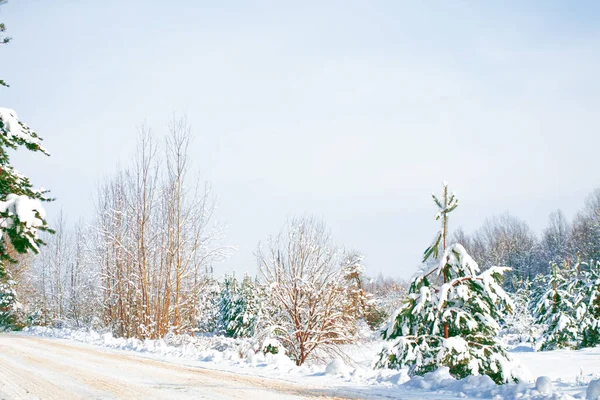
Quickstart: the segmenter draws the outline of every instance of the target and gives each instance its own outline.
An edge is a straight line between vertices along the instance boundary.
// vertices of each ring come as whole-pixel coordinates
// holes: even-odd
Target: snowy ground
[[[1,335],[0,340],[0,399],[48,399],[55,400],[84,398],[165,399],[265,399],[328,398],[328,393],[317,388],[308,388],[281,381],[228,373],[201,368],[196,365],[191,366],[139,357],[123,351],[112,351],[78,343],[19,335]]]
[[[133,339],[120,339],[92,332],[37,328],[24,333],[0,335],[0,398],[36,398],[36,388],[42,388],[44,395],[40,398],[51,398],[55,390],[64,390],[76,397],[87,394],[96,398],[237,398],[302,398],[327,397],[389,399],[458,399],[473,398],[496,399],[559,399],[586,398],[586,388],[589,382],[600,377],[600,348],[574,351],[532,352],[526,347],[519,347],[512,354],[530,373],[533,378],[531,383],[496,386],[488,377],[472,377],[458,381],[451,378],[443,369],[424,377],[408,378],[405,371],[373,370],[368,365],[378,346],[375,342],[352,349],[354,361],[352,367],[339,361],[332,364],[297,367],[286,357],[257,354],[251,351],[247,342],[221,338],[175,338],[143,342]],[[548,376],[550,380],[538,386],[543,392],[536,390],[535,377]],[[30,391],[31,396],[22,396],[24,387]]]

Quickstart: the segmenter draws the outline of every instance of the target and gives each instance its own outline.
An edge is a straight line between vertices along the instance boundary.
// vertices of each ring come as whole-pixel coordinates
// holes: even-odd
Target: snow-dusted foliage
[[[569,242],[570,255],[579,254],[582,260],[600,260],[600,188],[598,188],[589,195],[585,201],[584,206],[576,215],[571,226]]]
[[[556,263],[551,263],[551,272],[548,278],[545,286],[546,290],[541,293],[536,300],[534,311],[536,316],[536,322],[544,327],[544,331],[539,343],[541,350],[552,350],[562,348],[577,348],[578,344],[579,330],[576,306],[576,300],[574,296],[574,290],[581,282],[566,263],[561,269]]]
[[[348,287],[348,293],[351,299],[353,307],[358,311],[360,316],[372,330],[377,330],[385,323],[390,314],[396,310],[400,304],[402,299],[406,296],[406,288],[395,281],[390,279],[384,280],[382,276],[376,281],[369,279],[364,272],[363,258],[362,254],[355,252],[347,252],[342,262],[342,271]]]
[[[217,331],[220,325],[221,317],[219,311],[220,294],[221,288],[218,281],[209,276],[203,278],[204,283],[202,284],[203,290],[198,292],[196,307],[196,330],[201,333],[212,333]]]
[[[534,343],[540,331],[540,326],[536,324],[534,316],[530,306],[531,299],[533,295],[532,285],[532,281],[526,280],[516,281],[513,286],[519,288],[512,296],[514,305],[512,313],[506,314],[501,322],[502,329],[500,334],[503,338],[504,342],[510,345],[517,345],[521,343]]]
[[[169,134],[164,141],[164,157],[159,159],[159,148],[148,128],[141,127],[138,151],[129,168],[116,174],[99,187],[95,219],[88,224],[80,222],[72,229],[68,228],[62,217],[57,220],[57,234],[47,238],[48,249],[37,256],[33,266],[19,283],[32,289],[22,301],[30,324],[74,327],[85,326],[108,328],[117,336],[148,338],[164,337],[168,332],[179,333],[214,332],[218,317],[216,297],[219,291],[212,276],[213,264],[226,257],[230,249],[221,244],[222,227],[213,219],[214,205],[208,184],[202,185],[190,176],[188,152],[191,134],[184,118],[171,121]]]
[[[164,139],[164,156],[159,158],[159,148],[148,128],[142,128],[137,155],[129,169],[118,174],[99,189],[96,220],[92,224],[96,232],[94,255],[100,271],[102,294],[103,321],[118,336],[145,338],[159,338],[171,331],[175,333],[193,333],[198,327],[199,308],[204,307],[205,292],[210,289],[213,264],[228,256],[230,249],[222,244],[222,226],[214,220],[215,206],[208,183],[202,184],[191,175],[189,146],[192,139],[190,128],[184,117],[170,121],[169,133]]]
[[[594,347],[600,345],[600,262],[591,262],[586,265],[586,270],[582,269],[585,276],[580,287],[577,289],[575,304],[582,317],[579,321],[579,325],[581,329],[581,342],[580,347]]]
[[[226,336],[235,338],[246,337],[252,337],[262,312],[262,300],[261,295],[264,291],[262,287],[255,282],[250,276],[246,275],[240,284],[234,276],[225,276],[220,293],[218,305],[220,320],[217,332]]]
[[[72,229],[68,227],[66,218],[61,212],[56,220],[52,224],[55,228],[55,234],[46,236],[47,247],[35,258],[31,267],[23,274],[23,284],[30,289],[23,298],[25,313],[30,324],[41,325],[66,326],[77,327],[97,325],[102,316],[101,289],[99,285],[99,268],[93,253],[94,232],[80,220]]]
[[[551,263],[551,274],[545,277],[537,278],[545,284],[539,286],[538,293],[532,296],[532,302],[537,321],[544,328],[540,341],[540,350],[551,350],[563,348],[569,348],[574,349],[597,346],[600,342],[600,263],[596,262],[587,263],[578,261],[573,267],[569,262],[564,262],[560,268],[556,263]]]
[[[454,377],[461,378],[470,375],[489,375],[497,384],[517,380],[513,370],[513,364],[498,337],[500,327],[498,322],[502,319],[504,312],[513,309],[512,301],[499,284],[503,274],[509,268],[493,267],[483,272],[460,244],[455,244],[445,249],[437,267],[427,273],[419,273],[412,281],[407,299],[382,333],[384,338],[390,341],[381,352],[377,366],[395,368],[409,367],[412,375],[421,375],[446,365]],[[440,253],[435,248],[446,244],[447,213],[455,208],[454,195],[449,197],[444,184],[443,201],[434,199],[440,210],[435,219],[442,217],[442,231],[425,253],[425,259]]]
[[[221,284],[221,288],[218,299],[218,311],[220,318],[217,329],[217,332],[226,336],[232,337],[233,333],[230,329],[230,323],[235,317],[234,303],[239,290],[237,279],[233,276],[227,276],[226,274]]]
[[[389,278],[385,278],[380,274],[376,279],[368,279],[365,284],[366,290],[370,297],[371,302],[365,315],[365,320],[373,330],[380,329],[402,304],[408,293],[408,284]]]
[[[52,200],[46,197],[47,191],[40,189],[34,189],[28,177],[18,172],[10,163],[9,149],[16,150],[21,147],[47,155],[50,155],[41,145],[42,138],[19,119],[15,110],[8,108],[0,107],[0,296],[2,303],[2,314],[15,307],[6,305],[10,298],[11,305],[15,303],[15,283],[10,279],[10,275],[6,270],[7,263],[16,262],[15,253],[39,252],[39,246],[45,243],[38,236],[38,231],[47,231],[51,232],[45,219],[45,212],[40,202]],[[1,35],[0,43],[4,44],[8,43],[10,39]],[[0,24],[0,33],[4,32],[5,28],[4,24]],[[4,81],[0,79],[0,86],[8,86]],[[10,318],[4,318],[5,322],[13,319],[14,315]]]
[[[21,145],[32,151],[48,155],[47,151],[40,145],[41,138],[24,124],[19,121],[14,110],[4,108],[0,108],[0,160],[0,228],[9,237],[11,244],[17,252],[21,253],[29,251],[39,252],[39,245],[44,243],[36,233],[41,230],[48,230],[44,210],[40,202],[51,200],[45,196],[47,191],[34,189],[28,178],[11,167],[7,149],[16,149]],[[5,261],[11,260],[6,244],[3,239],[0,243],[0,257]]]
[[[241,337],[250,337],[254,336],[258,324],[262,315],[262,310],[264,298],[264,288],[248,275],[245,275],[240,285],[237,296],[234,300],[232,318],[229,323],[228,329],[232,337],[236,338]]]
[[[452,375],[459,379],[469,375],[489,375],[497,384],[515,380],[511,367],[512,363],[498,337],[500,327],[498,323],[504,311],[512,308],[512,301],[499,284],[500,279],[506,268],[493,267],[479,274],[479,268],[460,244],[456,244],[446,250],[439,267],[432,273],[419,275],[412,282],[407,300],[397,313],[383,333],[383,338],[392,341],[381,353],[378,366],[395,368],[410,367],[413,374],[420,375],[434,370],[441,366],[448,366]],[[437,287],[441,274],[447,274],[447,282]],[[444,338],[443,325],[448,324],[448,338]]]
[[[356,252],[349,252],[343,257],[341,268],[341,272],[345,281],[346,289],[348,295],[350,299],[352,309],[356,310],[361,318],[368,320],[374,318],[370,315],[377,312],[371,294],[366,292],[363,283],[365,279],[364,272],[363,255]]]
[[[459,229],[453,233],[450,243],[460,243],[468,252],[478,264],[482,270],[499,265],[510,267],[511,271],[505,277],[504,288],[514,293],[518,288],[515,283],[530,279],[541,271],[546,272],[548,263],[541,262],[539,241],[535,234],[529,227],[526,222],[507,213],[485,219],[481,227],[469,235]]]
[[[356,287],[352,280],[347,279],[347,272],[356,273],[356,264],[343,264],[345,259],[341,251],[333,245],[323,223],[309,218],[291,221],[279,235],[270,239],[266,250],[259,246],[258,255],[259,268],[263,280],[267,286],[267,297],[262,323],[263,335],[271,335],[281,343],[289,356],[300,366],[310,357],[316,357],[321,353],[336,356],[340,355],[340,346],[355,341],[357,332],[356,323],[361,316],[360,299],[356,297]]]
[[[11,279],[10,273],[4,269],[0,269],[0,332],[8,329],[19,328],[22,321],[20,314],[21,306],[17,299],[17,294],[15,289],[16,285],[15,281]]]

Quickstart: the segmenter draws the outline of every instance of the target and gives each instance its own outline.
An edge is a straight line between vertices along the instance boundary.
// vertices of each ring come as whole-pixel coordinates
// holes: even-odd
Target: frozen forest
[[[108,8],[76,9],[66,3],[34,13],[16,6],[6,15],[24,26],[15,30],[35,52],[9,52],[0,91],[19,92],[0,106],[0,398],[284,398],[529,399],[600,400],[600,188],[594,182],[598,132],[585,130],[598,124],[591,81],[597,76],[594,47],[596,19],[581,15],[560,29],[561,16],[493,11],[487,20],[458,4],[439,15],[458,24],[449,29],[429,11],[413,14],[349,4],[332,9],[283,11],[273,4],[266,10],[174,6],[159,10],[151,1],[136,8],[107,3]],[[16,45],[0,22],[0,52]],[[519,47],[524,37],[533,46],[550,35],[559,46]],[[409,15],[428,15],[425,31]],[[442,45],[429,48],[431,29]],[[586,40],[572,44],[575,27]],[[503,31],[518,14],[515,32]],[[497,30],[513,39],[503,46]],[[564,63],[585,53],[580,65]],[[45,75],[34,86],[29,75]],[[490,22],[503,15],[502,29]],[[8,1],[0,0],[1,19]],[[33,29],[42,23],[49,34]],[[63,164],[42,164],[56,158]]]
[[[227,244],[225,230],[215,218],[215,199],[209,183],[192,179],[189,150],[192,131],[185,118],[172,119],[165,137],[156,137],[146,125],[139,129],[137,150],[130,164],[98,187],[95,204],[96,214],[92,220],[70,223],[62,212],[47,228],[40,201],[7,193],[4,218],[13,218],[26,227],[16,231],[27,238],[28,247],[19,250],[9,238],[15,222],[2,225],[7,232],[6,257],[2,270],[0,322],[5,330],[39,327],[107,332],[116,338],[154,339],[186,337],[221,337],[244,341],[250,353],[284,355],[298,366],[339,360],[352,365],[352,347],[382,343],[381,351],[373,353],[374,369],[407,369],[409,376],[425,375],[445,367],[455,379],[487,374],[495,383],[521,382],[527,378],[508,352],[512,345],[527,346],[538,351],[592,348],[600,343],[600,269],[598,239],[600,235],[600,190],[591,193],[574,220],[569,223],[559,210],[551,214],[543,234],[537,236],[525,222],[507,214],[485,219],[481,228],[469,234],[449,227],[449,216],[458,206],[458,199],[444,182],[441,196],[432,195],[441,228],[425,251],[421,269],[408,283],[368,275],[362,254],[336,245],[324,221],[310,216],[290,219],[279,232],[256,245],[257,274],[216,276],[214,267],[236,250]],[[1,119],[8,138],[17,116],[12,112]]]
[[[143,341],[162,340],[177,344],[200,338],[234,340],[225,346],[237,346],[240,358],[283,357],[298,366],[322,364],[336,372],[355,364],[355,348],[371,349],[372,370],[401,370],[410,378],[442,373],[459,381],[470,376],[488,376],[496,385],[525,383],[531,379],[510,353],[510,348],[526,348],[536,351],[594,348],[600,344],[600,189],[590,194],[571,223],[559,209],[551,214],[541,236],[533,232],[524,221],[507,214],[486,218],[480,228],[471,233],[449,227],[450,214],[458,207],[458,199],[444,182],[440,196],[432,195],[440,228],[425,251],[420,270],[409,283],[370,275],[360,252],[337,245],[323,220],[308,216],[289,219],[280,230],[256,245],[256,274],[218,276],[214,270],[237,249],[227,243],[226,230],[216,218],[216,202],[210,183],[194,178],[189,147],[194,135],[185,117],[173,117],[164,137],[157,137],[147,125],[139,127],[137,147],[130,164],[99,185],[95,197],[95,218],[70,222],[62,212],[48,225],[42,201],[52,201],[47,191],[34,189],[28,178],[13,169],[7,156],[2,159],[5,178],[2,206],[2,263],[0,271],[0,328],[5,331],[26,330],[40,334],[62,335],[66,332],[106,332],[110,337]],[[39,136],[18,119],[15,110],[0,109],[0,122],[4,147],[22,147],[48,155]]]

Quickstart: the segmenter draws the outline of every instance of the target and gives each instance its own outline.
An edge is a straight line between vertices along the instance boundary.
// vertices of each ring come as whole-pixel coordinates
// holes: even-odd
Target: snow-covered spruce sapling
[[[263,314],[263,303],[265,300],[265,290],[263,286],[259,284],[258,280],[246,275],[243,280],[240,286],[240,297],[237,304],[238,313],[236,319],[237,325],[237,329],[236,333],[237,337],[253,337],[259,324]]]
[[[262,313],[261,305],[263,290],[250,276],[245,275],[240,285],[234,277],[225,277],[223,290],[221,291],[220,312],[222,320],[221,324],[222,326],[221,332],[227,336],[235,338],[246,337],[251,337],[254,335],[257,323]]]
[[[549,283],[550,275],[546,274],[538,274],[527,284],[529,288],[528,292],[529,298],[527,305],[529,312],[534,318],[534,320],[537,319],[536,308],[538,303],[543,297],[546,293]],[[523,282],[527,282],[526,280]]]
[[[52,232],[48,227],[41,202],[52,200],[46,197],[47,191],[34,189],[28,177],[20,173],[11,165],[8,150],[23,147],[31,151],[48,155],[47,151],[41,146],[42,139],[26,125],[19,120],[14,110],[0,107],[0,265],[0,295],[3,300],[3,310],[16,309],[16,295],[14,291],[15,285],[6,269],[7,263],[16,261],[11,253],[26,253],[30,251],[37,253],[43,241],[37,236],[38,230]],[[4,44],[8,43],[9,38],[4,37],[5,26],[0,23],[0,43]],[[0,80],[0,86],[8,86],[4,81]],[[6,305],[10,301],[12,305]]]
[[[562,267],[555,263],[551,263],[550,273],[545,279],[546,285],[540,287],[532,300],[534,312],[538,322],[544,329],[540,339],[541,343],[540,350],[551,350],[563,348],[576,349],[596,346],[600,344],[600,262],[580,262],[579,254],[576,264],[572,266],[569,261],[563,262]]]
[[[441,229],[436,236],[432,244],[425,250],[423,262],[426,262],[429,257],[433,256],[434,259],[438,259],[440,246],[441,246],[444,252],[447,246],[448,230],[448,214],[458,207],[458,200],[453,192],[449,198],[447,182],[443,182],[442,195],[442,202],[432,192],[432,197],[438,209],[438,211],[435,216],[435,220],[441,220]],[[449,338],[448,324],[444,322],[444,337]],[[446,283],[448,279],[447,271],[443,270],[442,273],[444,283]]]
[[[593,347],[600,345],[600,262],[591,262],[585,265],[587,269],[581,268],[580,274],[584,274],[580,287],[575,291],[575,307],[578,312],[578,325],[580,328],[580,348]]]
[[[218,306],[219,322],[217,328],[217,333],[230,337],[232,337],[233,333],[230,328],[230,323],[235,317],[234,305],[239,287],[235,276],[226,276],[223,279],[219,295]]]
[[[21,323],[22,323],[20,316],[20,306],[16,296],[16,282],[10,277],[10,272],[5,269],[0,269],[0,331],[22,327]]]
[[[380,354],[376,367],[402,368],[409,367],[411,375],[422,375],[443,366],[447,366],[454,377],[463,378],[469,375],[489,375],[497,384],[518,380],[505,348],[498,339],[499,322],[505,312],[512,310],[512,301],[500,285],[501,277],[509,268],[493,267],[481,273],[477,264],[467,253],[461,244],[456,244],[444,249],[447,233],[448,213],[456,208],[457,203],[454,195],[448,196],[447,187],[444,183],[443,201],[439,201],[434,195],[434,200],[439,209],[435,219],[442,219],[442,228],[431,245],[425,252],[425,260],[432,256],[436,258],[442,253],[437,267],[426,273],[420,273],[412,280],[407,299],[382,333],[384,339],[389,341]]]
[[[218,282],[211,276],[203,277],[205,283],[202,285],[204,289],[199,292],[196,307],[196,328],[199,333],[217,333],[221,329],[222,319],[220,312],[221,288]]]
[[[541,338],[540,350],[551,350],[563,348],[577,348],[577,344],[579,336],[579,329],[576,317],[575,299],[573,290],[578,284],[576,279],[570,279],[569,274],[572,271],[569,264],[565,263],[562,269],[556,263],[551,262],[551,272],[548,281],[547,288],[539,298],[535,306],[535,310],[536,322],[544,327],[544,331]],[[578,261],[576,268],[577,270],[580,265]]]

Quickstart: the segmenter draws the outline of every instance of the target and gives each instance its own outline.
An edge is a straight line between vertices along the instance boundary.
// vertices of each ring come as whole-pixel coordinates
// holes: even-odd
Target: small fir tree
[[[346,282],[346,288],[350,302],[349,307],[357,313],[360,318],[364,318],[365,314],[369,308],[371,302],[370,297],[365,291],[363,287],[364,274],[363,255],[357,252],[349,252],[345,254],[341,264],[341,268],[343,277]]]
[[[244,337],[253,337],[257,324],[262,312],[261,306],[263,289],[249,276],[245,275],[240,285],[234,276],[225,276],[219,296],[218,307],[220,319],[218,326],[217,332],[226,336],[235,338]]]
[[[22,323],[20,316],[20,304],[17,300],[16,293],[16,285],[15,281],[11,279],[10,273],[5,269],[0,269],[0,332],[9,329],[17,329],[22,327],[21,323]]]
[[[579,331],[578,322],[576,316],[577,311],[575,305],[574,288],[579,286],[579,280],[575,277],[569,278],[569,265],[565,262],[565,267],[561,269],[556,263],[552,262],[550,266],[551,271],[548,281],[547,289],[539,298],[535,306],[535,314],[537,318],[536,322],[545,328],[541,338],[540,345],[540,350],[551,350],[563,348],[577,348],[579,337]]]
[[[206,289],[200,292],[197,300],[196,313],[196,329],[201,333],[216,333],[220,328],[222,319],[219,311],[221,288],[218,282],[211,277],[206,277]]]
[[[235,303],[239,287],[237,280],[234,276],[225,276],[222,283],[219,296],[218,307],[220,319],[217,330],[217,333],[222,334],[228,337],[232,337],[234,334],[231,324],[235,317]]]
[[[412,280],[407,299],[382,333],[383,338],[390,341],[380,354],[376,367],[404,368],[409,366],[411,375],[422,375],[443,366],[449,367],[451,374],[458,379],[471,375],[489,375],[497,384],[517,380],[505,348],[498,339],[499,325],[497,321],[501,320],[504,312],[512,309],[512,301],[500,285],[502,276],[509,268],[493,267],[480,274],[478,266],[459,243],[446,248],[448,215],[458,204],[454,194],[449,196],[447,186],[444,182],[442,202],[434,195],[434,201],[439,209],[435,220],[442,220],[442,228],[429,248],[425,251],[424,260],[443,254],[437,267],[427,273],[420,273]]]
[[[575,305],[579,315],[577,315],[580,329],[580,348],[593,347],[600,345],[600,262],[590,262],[581,264],[585,265],[580,273],[585,275],[575,293]]]
[[[527,306],[534,319],[537,320],[537,314],[536,309],[537,305],[547,292],[549,285],[548,283],[550,278],[550,274],[537,274],[533,280],[529,281],[529,300]]]
[[[227,331],[229,336],[236,338],[241,337],[251,337],[255,335],[255,330],[262,313],[261,299],[262,289],[250,276],[246,275],[240,285],[239,290],[233,301],[233,305]]]

